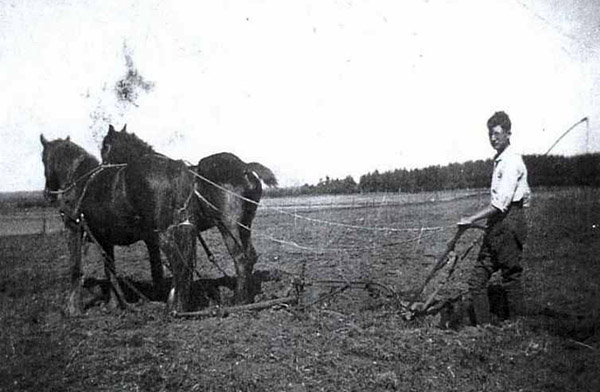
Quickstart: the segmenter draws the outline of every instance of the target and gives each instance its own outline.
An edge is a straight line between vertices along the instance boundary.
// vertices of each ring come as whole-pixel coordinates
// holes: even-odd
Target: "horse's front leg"
[[[102,247],[104,251],[104,269],[106,278],[109,283],[109,296],[108,307],[111,309],[115,309],[120,306],[126,309],[127,305],[124,294],[117,278],[115,265],[114,252],[114,246],[103,244]]]
[[[159,236],[155,235],[150,239],[144,241],[148,249],[151,272],[154,288],[155,293],[161,297],[164,293],[165,289],[164,268],[161,260],[160,247],[160,243]]]
[[[190,224],[171,225],[161,237],[161,244],[162,248],[165,253],[170,264],[173,277],[173,288],[169,294],[167,302],[168,308],[177,311],[187,311],[192,310],[193,306],[192,290],[193,276],[196,258],[196,230],[194,226]]]
[[[83,283],[82,260],[82,230],[77,226],[76,228],[70,228],[67,233],[68,238],[67,239],[70,261],[71,286],[67,306],[67,313],[71,316],[75,316],[80,315],[83,311],[82,289]]]

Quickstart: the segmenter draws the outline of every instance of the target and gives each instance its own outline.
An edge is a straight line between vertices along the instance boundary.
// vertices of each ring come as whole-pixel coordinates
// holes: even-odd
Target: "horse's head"
[[[44,195],[47,200],[54,201],[57,199],[56,192],[68,186],[77,168],[85,162],[91,165],[97,164],[97,160],[82,148],[71,141],[69,136],[65,139],[47,140],[43,134],[39,136],[43,147],[42,154],[42,159],[44,167],[45,181]]]
[[[101,152],[102,159],[104,163],[113,164],[117,164],[128,163],[135,159],[147,154],[154,153],[153,148],[145,142],[139,138],[133,133],[128,133],[126,129],[127,125],[125,125],[121,131],[116,131],[112,125],[109,125],[109,129],[107,134],[104,138],[102,143]]]
[[[70,141],[69,136],[66,140],[58,139],[51,141],[47,140],[42,133],[40,139],[43,147],[42,154],[42,159],[44,167],[45,181],[44,195],[47,200],[52,201],[56,201],[56,196],[53,192],[58,191],[61,187],[64,181],[61,175],[60,152],[64,143]]]

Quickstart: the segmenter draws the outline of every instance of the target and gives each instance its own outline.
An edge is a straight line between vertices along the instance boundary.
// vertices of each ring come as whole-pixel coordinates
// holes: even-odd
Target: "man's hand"
[[[461,218],[457,225],[459,228],[472,227],[484,227],[482,226],[478,226],[473,223],[480,220],[489,218],[499,213],[498,209],[491,205],[487,206],[469,217],[465,217]]]
[[[464,217],[460,219],[460,220],[457,224],[458,227],[467,227],[473,225],[473,220],[469,217]]]

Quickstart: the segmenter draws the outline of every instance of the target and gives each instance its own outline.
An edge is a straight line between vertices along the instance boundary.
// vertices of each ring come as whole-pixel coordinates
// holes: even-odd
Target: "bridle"
[[[46,193],[50,195],[61,195],[68,192],[74,188],[78,183],[86,177],[92,174],[99,169],[96,166],[95,168],[87,172],[83,175],[72,181],[64,188],[60,188],[54,191],[52,190],[46,190]],[[67,177],[68,179],[74,176],[80,166],[86,158],[86,154],[81,154],[76,160],[71,171]]]
[[[77,217],[77,213],[84,198],[91,180],[99,173],[107,168],[118,167],[124,167],[128,164],[101,164],[88,171],[82,175],[71,181],[70,181],[66,187],[55,190],[46,190],[45,193],[52,195],[63,195],[71,191],[83,181],[85,180],[85,184],[81,193],[73,210],[75,214],[71,214],[66,211],[63,204],[59,211],[64,220],[66,218],[78,224],[81,220]],[[80,165],[89,157],[85,154],[81,154],[76,160],[70,173],[66,178],[71,178],[75,175]]]
[[[128,165],[126,164],[100,164],[77,178],[69,183],[65,188],[54,190],[56,191],[48,190],[45,192],[52,195],[61,195],[70,191],[77,186],[78,182],[79,183],[87,177],[89,177],[87,181],[91,180],[96,174],[105,169],[115,167],[123,167]],[[85,155],[81,155],[78,159],[72,171],[73,173],[68,177],[72,177],[86,157]]]

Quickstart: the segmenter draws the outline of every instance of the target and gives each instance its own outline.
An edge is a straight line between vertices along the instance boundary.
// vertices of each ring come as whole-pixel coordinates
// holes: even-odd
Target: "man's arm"
[[[460,226],[470,226],[476,221],[483,219],[489,218],[499,213],[501,211],[490,204],[486,207],[480,210],[474,214],[470,216],[461,218],[457,225]]]

